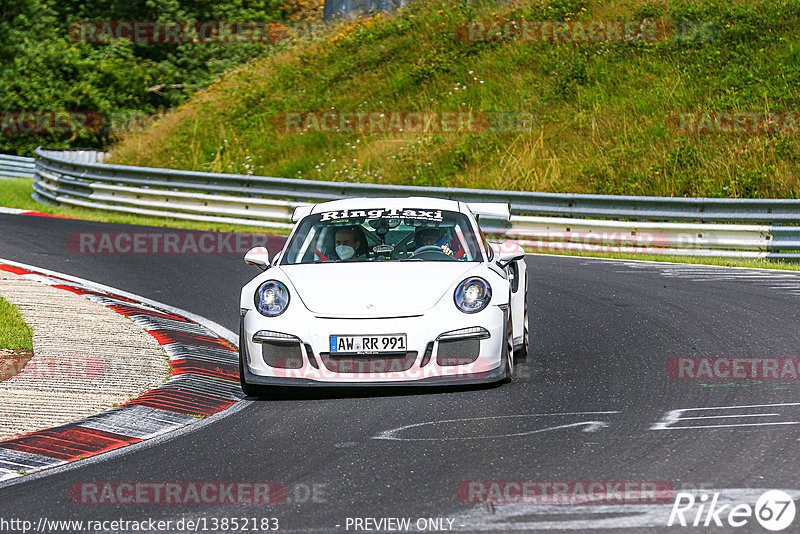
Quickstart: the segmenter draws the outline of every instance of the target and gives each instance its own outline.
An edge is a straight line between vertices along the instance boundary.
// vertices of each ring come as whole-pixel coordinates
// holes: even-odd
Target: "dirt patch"
[[[24,367],[33,356],[33,351],[22,349],[0,349],[0,382],[14,376],[21,372]]]

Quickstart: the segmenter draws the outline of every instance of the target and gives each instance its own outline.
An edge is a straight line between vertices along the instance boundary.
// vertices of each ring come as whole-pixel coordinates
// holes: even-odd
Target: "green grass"
[[[32,351],[32,331],[29,326],[25,323],[17,308],[2,298],[0,298],[0,349],[25,350]]]
[[[288,231],[252,226],[205,222],[199,222],[168,218],[144,216],[100,210],[94,210],[64,206],[55,206],[37,202],[31,198],[32,188],[32,180],[25,177],[5,180],[0,180],[0,206],[41,212],[66,217],[87,220],[116,223],[212,231],[243,232],[261,234],[288,235]]]
[[[111,151],[115,163],[221,172],[345,181],[558,192],[677,196],[797,198],[800,194],[800,139],[795,135],[685,135],[672,131],[668,117],[673,112],[730,110],[751,111],[792,111],[800,107],[800,3],[788,0],[733,0],[728,2],[641,0],[569,0],[498,2],[487,0],[417,0],[395,14],[336,24],[314,42],[302,42],[231,72],[185,104],[160,118],[148,131],[129,135]],[[275,124],[283,112],[325,110],[341,111],[526,112],[535,118],[527,132],[455,132],[410,134],[336,133],[281,134]],[[463,42],[455,38],[458,26],[469,20],[639,20],[643,18],[662,19],[678,29],[684,23],[705,29],[695,41],[680,33],[657,43],[564,44]]]

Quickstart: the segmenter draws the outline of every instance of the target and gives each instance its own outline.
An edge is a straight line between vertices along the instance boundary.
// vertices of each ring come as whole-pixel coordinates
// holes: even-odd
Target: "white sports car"
[[[480,215],[509,219],[508,204],[471,203],[429,198],[352,198],[296,208],[292,219],[296,224],[283,248],[270,263],[267,249],[260,247],[251,250],[244,259],[264,271],[242,288],[239,356],[241,385],[246,395],[266,394],[269,386],[320,386],[435,385],[512,380],[515,352],[528,354],[527,275],[523,251],[519,246],[499,247],[489,244],[477,224]]]

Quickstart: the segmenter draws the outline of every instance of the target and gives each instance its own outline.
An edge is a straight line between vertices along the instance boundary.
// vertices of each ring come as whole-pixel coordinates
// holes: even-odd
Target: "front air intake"
[[[436,359],[438,366],[454,366],[470,364],[477,360],[480,352],[480,339],[476,337],[449,340],[445,339],[439,341]]]
[[[303,357],[300,343],[291,341],[287,342],[283,341],[261,341],[261,352],[264,363],[270,367],[284,369],[299,369],[303,367]]]

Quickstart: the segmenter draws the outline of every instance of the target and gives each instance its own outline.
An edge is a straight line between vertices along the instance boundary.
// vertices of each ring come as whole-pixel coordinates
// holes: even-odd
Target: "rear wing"
[[[307,204],[303,205],[300,205],[295,208],[291,218],[292,222],[295,223],[302,219],[311,212],[314,206],[313,204]]]
[[[478,218],[482,216],[488,218],[495,219],[510,220],[510,204],[507,202],[487,202],[485,203],[469,202],[466,204],[470,211]]]

